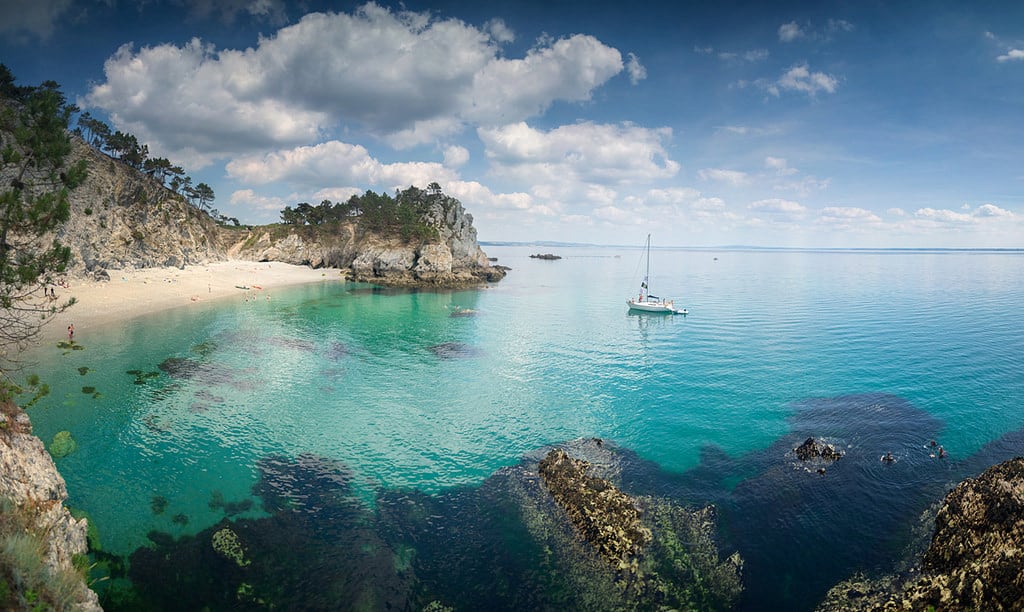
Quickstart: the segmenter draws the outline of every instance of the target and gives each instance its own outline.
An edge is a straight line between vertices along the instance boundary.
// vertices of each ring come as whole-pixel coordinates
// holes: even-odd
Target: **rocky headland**
[[[243,230],[222,227],[221,241],[227,245],[226,254],[230,257],[254,261],[275,261],[318,268],[329,267],[347,269],[349,280],[393,286],[423,287],[463,287],[498,281],[504,277],[507,269],[492,264],[479,245],[471,217],[457,199],[435,193],[425,206],[426,212],[420,217],[423,224],[436,230],[436,240],[410,241],[393,234],[362,231],[354,220],[328,223],[316,227],[278,224]]]
[[[423,287],[460,287],[495,282],[504,277],[507,267],[492,265],[478,243],[472,217],[457,199],[435,192],[415,192],[431,199],[417,222],[434,230],[429,237],[404,238],[393,233],[362,229],[357,216],[344,221],[314,225],[274,224],[263,226],[234,226],[221,224],[154,178],[102,153],[75,137],[69,165],[83,158],[87,161],[87,179],[69,194],[70,218],[53,236],[73,252],[70,276],[107,280],[114,270],[137,268],[181,267],[231,259],[304,265],[314,268],[333,267],[347,269],[349,280],[394,286]]]

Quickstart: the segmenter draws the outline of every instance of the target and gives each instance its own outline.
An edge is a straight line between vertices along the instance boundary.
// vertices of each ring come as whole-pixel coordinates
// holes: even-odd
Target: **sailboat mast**
[[[650,258],[650,242],[651,236],[649,233],[647,239],[646,252],[647,250],[646,263],[645,282],[647,290],[647,294],[650,295],[650,290],[649,286],[650,282],[649,278]]]

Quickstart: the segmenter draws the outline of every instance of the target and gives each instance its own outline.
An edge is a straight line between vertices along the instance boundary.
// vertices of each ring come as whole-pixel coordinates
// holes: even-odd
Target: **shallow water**
[[[527,247],[492,247],[485,250],[513,269],[504,281],[484,290],[412,293],[331,282],[277,291],[254,301],[231,300],[147,317],[108,330],[77,330],[83,352],[45,347],[35,355],[53,393],[30,412],[37,434],[47,442],[59,430],[70,430],[80,449],[56,462],[68,483],[71,505],[86,510],[98,525],[105,550],[124,556],[150,543],[146,533],[154,529],[178,536],[196,534],[225,518],[266,518],[265,498],[252,496],[267,458],[315,456],[344,465],[344,482],[328,479],[370,510],[392,490],[414,491],[425,500],[466,499],[495,471],[543,446],[581,437],[601,436],[636,455],[623,480],[626,490],[666,493],[688,504],[719,503],[723,543],[747,557],[745,608],[811,608],[826,588],[853,570],[879,568],[906,543],[911,523],[950,483],[983,465],[961,462],[984,448],[986,460],[1024,451],[1010,434],[1024,427],[1018,400],[1024,393],[1024,339],[1017,310],[1024,296],[1024,254],[982,252],[795,252],[655,250],[651,289],[690,309],[689,316],[630,315],[624,303],[640,281],[639,249],[563,248],[559,262],[530,259]],[[785,454],[809,435],[828,437],[848,453],[822,477],[802,469]],[[466,558],[460,571],[494,577],[499,562]],[[941,464],[924,446],[935,437],[951,455]],[[491,605],[514,610],[522,600],[511,594]],[[888,450],[898,458],[891,466],[877,461]],[[155,496],[167,499],[166,509],[154,513]],[[468,565],[484,563],[491,571],[469,572]],[[459,560],[443,559],[457,576]],[[481,587],[465,580],[467,593]]]

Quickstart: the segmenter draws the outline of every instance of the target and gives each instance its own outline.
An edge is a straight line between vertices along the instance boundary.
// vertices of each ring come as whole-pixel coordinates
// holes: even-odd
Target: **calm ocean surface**
[[[152,543],[153,529],[180,538],[208,529],[229,515],[238,519],[268,516],[253,490],[271,462],[313,456],[343,465],[345,493],[372,510],[382,492],[401,490],[428,500],[466,500],[490,475],[536,449],[582,437],[601,437],[634,456],[622,482],[626,492],[663,494],[688,505],[718,504],[723,549],[743,554],[746,609],[812,609],[828,587],[857,570],[881,570],[905,547],[918,516],[956,481],[1024,450],[1015,433],[1024,428],[1024,254],[1013,252],[815,252],[654,250],[651,289],[690,309],[688,316],[628,315],[625,302],[640,284],[641,250],[621,248],[484,247],[512,270],[504,281],[488,289],[450,292],[410,292],[328,282],[214,303],[204,303],[101,330],[78,329],[82,352],[45,347],[34,356],[52,394],[30,411],[36,434],[47,443],[57,431],[70,430],[79,450],[56,461],[69,486],[69,505],[86,511],[98,527],[104,551],[124,556]],[[848,453],[823,478],[794,466],[787,452],[809,435],[826,437]],[[463,591],[436,577],[430,594],[459,608],[485,607],[471,584]],[[414,565],[421,576],[462,573],[459,559],[418,550]],[[516,609],[523,600],[492,591],[486,607]],[[931,438],[948,450],[947,461],[928,457]],[[529,259],[529,253],[550,251],[565,257],[557,262]],[[417,543],[397,544],[395,534],[375,534],[398,552]],[[335,600],[340,608],[376,608],[378,603]],[[898,458],[890,467],[877,460],[888,450]],[[487,556],[463,561],[475,567],[488,564]],[[451,316],[460,309],[473,309],[474,316]]]

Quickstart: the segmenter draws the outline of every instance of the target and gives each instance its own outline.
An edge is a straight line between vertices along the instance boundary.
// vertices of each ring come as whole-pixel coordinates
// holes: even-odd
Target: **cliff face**
[[[318,227],[281,225],[258,227],[244,233],[228,228],[222,229],[222,241],[230,244],[227,251],[230,256],[257,261],[277,261],[299,265],[348,269],[350,280],[402,286],[464,286],[500,280],[505,274],[504,268],[490,266],[486,255],[479,246],[472,218],[456,199],[444,197],[431,205],[422,220],[436,229],[439,239],[435,242],[406,241],[393,235],[360,232],[353,222],[333,223]]]
[[[225,259],[225,254],[217,243],[218,227],[210,217],[186,203],[182,197],[167,189],[154,179],[91,148],[75,137],[72,159],[86,158],[88,162],[88,178],[69,194],[70,219],[56,234],[57,240],[71,248],[73,253],[72,274],[103,274],[102,270],[113,269],[172,266],[177,267]]]
[[[456,199],[440,196],[423,216],[421,221],[437,230],[438,240],[408,242],[385,233],[358,232],[355,222],[340,222],[317,227],[269,225],[249,229],[222,227],[154,179],[89,147],[75,137],[71,161],[85,158],[88,162],[88,178],[69,194],[70,219],[54,236],[73,251],[73,260],[69,274],[106,279],[108,270],[150,267],[180,267],[231,258],[260,261],[275,261],[315,267],[349,268],[351,280],[409,286],[463,286],[502,279],[505,269],[491,266],[479,246],[471,217]]]
[[[0,408],[0,497],[12,501],[20,512],[31,515],[36,533],[41,534],[46,546],[42,556],[50,572],[70,574],[73,570],[72,555],[87,553],[86,526],[86,519],[76,520],[63,505],[67,498],[66,485],[41,441],[32,434],[29,418],[23,411],[9,403]],[[96,593],[89,589],[83,580],[77,580],[71,595],[74,610],[101,610]]]

